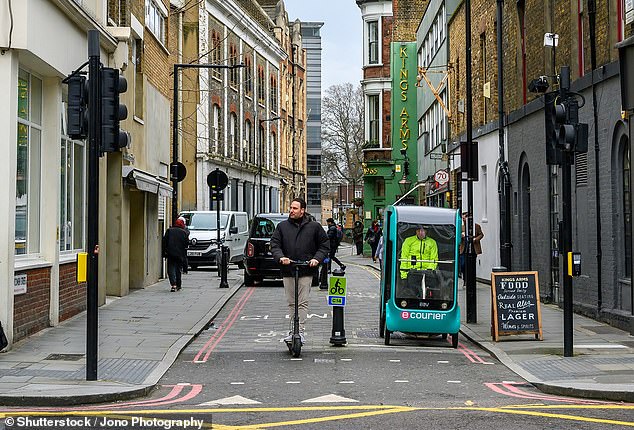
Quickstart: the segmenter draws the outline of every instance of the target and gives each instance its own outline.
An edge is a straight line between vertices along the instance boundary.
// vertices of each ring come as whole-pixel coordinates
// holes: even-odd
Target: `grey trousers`
[[[305,327],[305,323],[308,311],[308,301],[313,277],[312,276],[300,276],[298,286],[298,311],[300,326],[300,331],[303,332]],[[295,278],[294,277],[283,277],[283,282],[289,310],[291,321],[294,316],[294,294]]]

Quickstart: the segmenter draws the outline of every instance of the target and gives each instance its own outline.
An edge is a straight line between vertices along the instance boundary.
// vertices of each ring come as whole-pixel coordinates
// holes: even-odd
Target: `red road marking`
[[[217,345],[231,327],[248,300],[255,291],[255,287],[249,287],[241,297],[222,324],[220,329],[211,337],[199,351],[192,361],[196,362],[206,362]],[[201,361],[200,357],[206,350],[206,353]]]
[[[524,383],[509,382],[507,383],[485,383],[484,385],[496,392],[508,396],[529,399],[548,400],[552,401],[579,404],[614,404],[614,402],[608,402],[596,400],[568,398],[527,392],[516,386]]]

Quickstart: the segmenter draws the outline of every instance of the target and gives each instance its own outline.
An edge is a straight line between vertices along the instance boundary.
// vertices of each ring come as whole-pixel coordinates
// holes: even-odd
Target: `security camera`
[[[546,92],[549,86],[548,80],[546,76],[541,76],[535,79],[534,79],[529,82],[528,87],[529,91],[535,93],[542,93]]]

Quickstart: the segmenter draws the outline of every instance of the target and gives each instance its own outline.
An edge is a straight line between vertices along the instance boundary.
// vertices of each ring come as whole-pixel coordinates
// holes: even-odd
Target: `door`
[[[245,247],[248,236],[248,221],[246,213],[238,213],[233,215],[233,222],[232,226],[237,227],[237,233],[232,235],[232,252],[231,254],[234,261],[241,261],[243,257]]]

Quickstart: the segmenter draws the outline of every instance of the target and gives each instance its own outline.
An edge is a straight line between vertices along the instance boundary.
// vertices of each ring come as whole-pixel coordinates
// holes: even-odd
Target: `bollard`
[[[220,262],[221,266],[221,273],[220,288],[228,288],[227,276],[228,268],[229,250],[228,246],[223,245],[221,248],[221,258]]]
[[[333,321],[332,334],[329,342],[335,346],[342,346],[347,343],[344,325],[344,309],[346,297],[346,284],[345,271],[341,269],[337,269],[331,272],[333,273],[330,279],[329,300],[329,305],[333,306]]]
[[[323,261],[323,262],[320,269],[319,278],[319,289],[322,290],[327,290],[328,288],[328,274],[330,266],[330,261],[328,257],[326,257]]]

